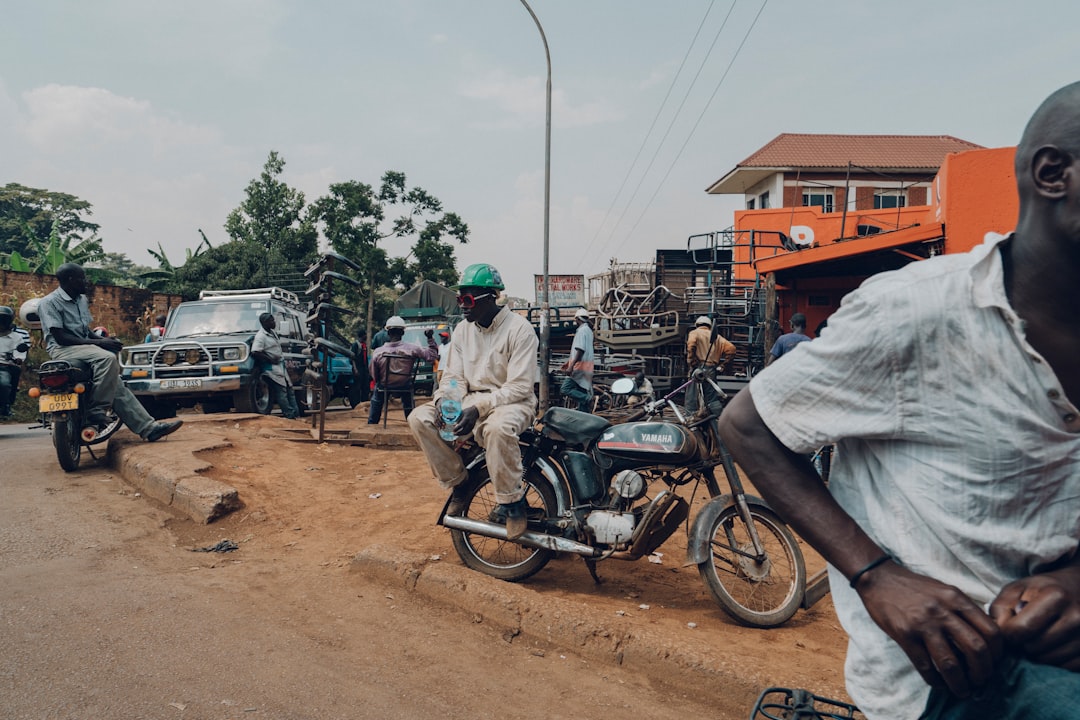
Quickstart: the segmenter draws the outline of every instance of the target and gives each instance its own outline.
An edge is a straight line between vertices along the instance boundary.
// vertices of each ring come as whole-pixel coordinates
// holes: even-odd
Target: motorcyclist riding
[[[11,408],[14,403],[21,374],[21,368],[29,348],[29,334],[24,330],[14,326],[14,310],[8,306],[0,306],[0,417],[7,417],[11,415]]]

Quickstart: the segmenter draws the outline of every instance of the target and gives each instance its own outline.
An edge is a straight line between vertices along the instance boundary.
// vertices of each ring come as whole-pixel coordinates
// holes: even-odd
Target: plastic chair
[[[403,397],[403,410],[414,407],[414,387],[416,376],[419,366],[419,358],[413,356],[393,354],[383,354],[378,359],[378,367],[374,368],[377,375],[376,392],[382,394],[383,404],[381,415],[384,428],[387,424],[391,395],[407,393],[409,401],[407,407]]]

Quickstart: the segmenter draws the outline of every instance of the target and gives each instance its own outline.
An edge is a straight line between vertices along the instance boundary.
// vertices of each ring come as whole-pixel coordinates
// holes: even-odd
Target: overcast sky
[[[92,203],[107,251],[123,252],[139,264],[156,265],[144,248],[162,246],[175,263],[199,243],[200,227],[215,245],[227,239],[222,225],[273,149],[286,159],[284,179],[314,201],[335,181],[356,180],[376,185],[385,170],[401,171],[463,217],[471,229],[471,242],[457,249],[458,267],[486,260],[502,270],[511,294],[532,297],[532,277],[543,270],[545,57],[539,31],[520,0],[191,0],[167,3],[150,0],[2,0],[0,19],[0,185],[10,182],[74,194]],[[705,188],[779,133],[948,134],[990,147],[1013,145],[1036,104],[1057,87],[1080,78],[1080,3],[990,0],[977,2],[742,0],[530,0],[548,38],[553,66],[550,273],[602,272],[612,257],[629,262],[650,261],[655,248],[684,248],[690,235],[729,227],[742,199],[707,196]]]

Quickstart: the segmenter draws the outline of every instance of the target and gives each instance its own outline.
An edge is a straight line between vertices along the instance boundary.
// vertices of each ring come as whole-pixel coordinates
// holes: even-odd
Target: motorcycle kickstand
[[[591,558],[583,558],[584,563],[585,563],[592,578],[597,585],[602,584],[603,580],[598,575],[596,568],[597,564],[595,560]]]

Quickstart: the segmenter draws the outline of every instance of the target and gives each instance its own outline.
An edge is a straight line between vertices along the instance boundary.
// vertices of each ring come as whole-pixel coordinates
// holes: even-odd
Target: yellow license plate
[[[39,396],[39,411],[45,413],[78,409],[78,394],[74,393],[67,393],[65,394],[45,395]]]

